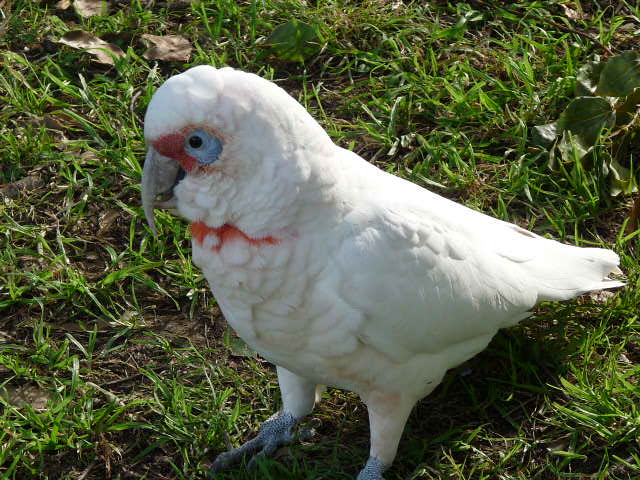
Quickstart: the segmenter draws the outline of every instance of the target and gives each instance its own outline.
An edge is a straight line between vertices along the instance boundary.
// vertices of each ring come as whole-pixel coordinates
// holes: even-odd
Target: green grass
[[[629,286],[604,300],[587,296],[568,303],[541,305],[530,320],[498,335],[487,350],[450,373],[438,389],[418,405],[408,422],[396,462],[386,479],[475,479],[640,478],[640,349],[638,236],[622,233],[630,199],[609,197],[605,180],[582,167],[550,172],[543,153],[530,147],[530,127],[556,119],[572,97],[575,71],[593,54],[608,55],[582,31],[615,53],[637,46],[640,10],[630,2],[599,8],[597,2],[582,2],[587,17],[570,21],[558,3],[523,1],[508,5],[490,2],[280,1],[208,2],[179,7],[177,2],[113,2],[108,16],[83,19],[51,2],[0,2],[6,21],[0,17],[0,183],[9,184],[30,176],[36,179],[18,195],[2,196],[0,219],[0,478],[99,479],[105,478],[190,479],[204,472],[217,453],[248,438],[280,404],[274,367],[246,351],[225,325],[203,277],[190,262],[190,243],[182,221],[159,213],[159,239],[153,239],[140,211],[139,184],[144,153],[142,118],[153,91],[163,80],[193,64],[231,65],[274,79],[309,109],[339,145],[351,148],[383,169],[407,178],[465,204],[569,243],[613,247],[620,255]],[[232,471],[221,479],[353,479],[369,453],[366,410],[353,394],[331,390],[313,414],[319,435],[309,444],[292,446],[254,472]],[[327,44],[303,66],[269,57],[261,43],[275,27],[293,18],[319,26]],[[112,67],[97,65],[88,54],[52,41],[76,27],[107,36],[127,53]],[[190,64],[148,62],[139,39],[143,33],[185,35],[195,46]]]

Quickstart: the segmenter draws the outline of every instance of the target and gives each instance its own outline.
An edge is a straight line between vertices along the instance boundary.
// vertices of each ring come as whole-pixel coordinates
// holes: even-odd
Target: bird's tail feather
[[[534,266],[534,274],[539,280],[538,300],[565,300],[595,290],[607,289],[624,286],[625,282],[608,277],[613,274],[623,274],[619,268],[619,256],[611,250],[596,248],[582,248],[553,242],[545,252],[546,261],[538,263]]]

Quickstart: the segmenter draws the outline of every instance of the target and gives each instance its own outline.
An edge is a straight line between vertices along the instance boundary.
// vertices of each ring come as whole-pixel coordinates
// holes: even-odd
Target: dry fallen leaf
[[[120,210],[112,209],[99,216],[99,229],[97,235],[101,236],[111,228],[111,227],[117,220],[120,216]]]
[[[3,331],[0,331],[0,342],[4,343],[15,342],[15,338],[7,332]],[[1,364],[0,365],[0,375],[4,374],[5,373],[9,373],[10,371],[8,368]]]
[[[7,198],[14,199],[18,198],[24,193],[26,194],[43,186],[45,182],[44,178],[37,170],[24,177],[14,182],[6,184],[0,184],[0,196]]]
[[[74,0],[73,4],[74,8],[79,15],[83,17],[86,17],[102,15],[106,15],[108,11],[108,2],[105,0]]]
[[[43,127],[49,131],[49,137],[56,143],[66,143],[68,140],[64,133],[70,128],[64,121],[69,118],[58,112],[54,112],[53,114],[46,114],[42,116],[27,114],[29,117],[29,123],[39,128]],[[71,124],[76,124],[72,120]]]
[[[167,0],[166,5],[167,10],[179,10],[190,9],[191,5],[201,0]]]
[[[616,293],[608,290],[598,290],[600,291],[595,291],[588,293],[593,302],[597,304],[605,304],[608,300],[616,295]]]
[[[68,9],[71,5],[71,0],[60,0],[56,3],[55,8],[60,10],[64,10]]]
[[[44,116],[40,116],[27,113],[29,123],[39,127],[44,127],[50,130],[57,130],[61,131],[66,130],[64,123],[59,119],[51,115],[45,114]]]
[[[75,30],[67,33],[57,41],[58,42],[77,49],[84,49],[88,52],[96,57],[96,61],[103,64],[114,65],[114,57],[123,57],[124,53],[121,48],[114,44],[106,42],[93,34],[82,30]]]
[[[564,12],[565,16],[571,20],[583,20],[588,18],[588,15],[584,14],[584,13],[580,8],[574,9],[565,4],[560,4],[560,5]]]
[[[627,356],[623,353],[620,353],[618,359],[620,363],[622,363],[630,365],[632,363]]]
[[[8,28],[9,20],[11,12],[11,4],[6,5],[4,1],[0,1],[0,36],[3,36],[6,32]]]
[[[25,385],[21,386],[7,386],[0,390],[0,395],[5,398],[5,400],[17,407],[21,407],[28,404],[35,410],[42,410],[46,408],[51,396],[48,392],[42,390],[36,385]]]
[[[565,437],[553,440],[546,442],[546,447],[549,452],[562,451],[566,451],[570,444],[569,440],[565,435]]]
[[[179,61],[188,61],[192,50],[190,42],[185,37],[178,35],[159,36],[148,34],[144,34],[141,39],[149,46],[143,55],[145,59],[152,60]]]

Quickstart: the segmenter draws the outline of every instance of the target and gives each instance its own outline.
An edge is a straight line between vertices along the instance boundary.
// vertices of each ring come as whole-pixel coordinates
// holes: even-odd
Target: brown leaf
[[[74,8],[79,15],[86,18],[91,16],[106,15],[108,11],[108,2],[105,0],[74,0],[73,4]]]
[[[616,293],[608,290],[599,290],[588,293],[593,302],[597,304],[603,304],[607,302],[609,298],[615,297]]]
[[[61,131],[65,130],[65,127],[63,123],[56,118],[52,116],[48,115],[45,115],[42,120],[42,124],[48,129],[53,130],[57,130]]]
[[[120,210],[111,209],[100,216],[99,221],[99,229],[97,235],[102,236],[106,231],[110,229],[113,224],[115,223],[120,216]]]
[[[152,60],[177,61],[188,61],[191,55],[192,47],[189,41],[184,37],[180,35],[175,35],[159,36],[148,34],[143,34],[142,39],[148,47],[143,55],[145,59]]]
[[[33,190],[35,190],[43,186],[45,182],[44,177],[37,171],[31,173],[27,176],[20,179],[12,183],[0,185],[0,195],[12,199],[18,198],[23,193],[27,193]]]
[[[65,134],[69,127],[64,121],[67,117],[65,115],[58,112],[53,112],[56,114],[46,114],[42,116],[27,114],[30,117],[28,122],[37,127],[43,127],[49,130],[49,136],[56,143],[66,143],[68,140]],[[76,122],[71,121],[72,124]]]
[[[201,0],[167,0],[166,5],[167,10],[183,10],[190,9],[191,5]]]
[[[551,452],[558,451],[566,451],[569,446],[569,439],[565,436],[566,437],[556,439],[546,442],[546,446],[547,450]]]
[[[30,117],[28,122],[39,127],[41,126],[47,128],[45,129],[63,131],[67,129],[61,120],[51,115],[37,116],[38,115],[26,114]]]
[[[47,406],[48,401],[51,399],[51,395],[47,392],[42,390],[36,385],[11,386],[9,385],[0,390],[0,395],[5,398],[5,400],[17,407],[21,407],[28,404],[35,410],[44,410]]]
[[[560,4],[560,5],[564,12],[565,16],[571,20],[584,20],[589,17],[583,12],[581,8],[574,9],[565,4]]]
[[[71,5],[71,0],[60,0],[56,3],[55,8],[60,10],[64,10],[68,9]]]
[[[117,45],[106,42],[93,34],[82,30],[75,30],[67,33],[57,41],[58,42],[77,49],[84,49],[88,52],[96,57],[96,61],[103,64],[114,65],[114,60],[113,56],[118,57],[124,56],[124,52]]]
[[[15,338],[10,334],[9,333],[4,331],[0,331],[0,342],[5,343],[14,342]],[[2,364],[0,364],[0,376],[4,375],[2,374],[7,374],[11,372],[11,370],[6,367]]]
[[[4,35],[8,29],[9,20],[11,16],[11,4],[6,5],[4,1],[0,1],[0,19],[1,17],[0,24],[0,37]]]

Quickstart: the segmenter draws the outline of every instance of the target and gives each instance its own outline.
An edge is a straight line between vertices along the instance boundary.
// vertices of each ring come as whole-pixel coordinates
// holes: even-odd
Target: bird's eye
[[[220,139],[205,130],[198,129],[188,134],[185,138],[184,148],[185,152],[195,159],[200,165],[207,165],[211,164],[217,160],[222,152],[223,148],[223,145]]]
[[[202,138],[198,135],[191,135],[188,140],[191,147],[196,149],[201,147],[203,143],[203,142]]]

